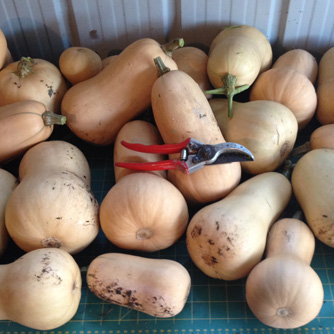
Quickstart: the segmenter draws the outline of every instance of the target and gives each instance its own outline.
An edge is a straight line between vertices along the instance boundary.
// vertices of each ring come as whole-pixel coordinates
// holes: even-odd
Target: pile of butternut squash
[[[226,27],[214,38],[207,53],[179,38],[163,45],[150,38],[140,39],[130,44],[119,54],[103,59],[93,50],[78,45],[64,50],[57,64],[27,56],[15,61],[10,56],[5,36],[0,29],[0,257],[7,251],[11,240],[24,254],[13,262],[0,265],[0,319],[13,321],[38,330],[54,329],[67,323],[79,309],[82,281],[76,255],[92,244],[99,234],[120,250],[96,255],[87,267],[87,284],[90,291],[105,301],[140,311],[155,317],[172,317],[182,312],[191,290],[191,276],[183,265],[173,260],[148,258],[145,254],[166,249],[184,237],[191,262],[206,275],[221,280],[246,279],[245,300],[256,318],[269,327],[289,329],[306,325],[320,313],[324,296],[321,279],[310,265],[316,240],[334,248],[334,139],[333,48],[329,49],[318,62],[307,50],[290,50],[279,56],[274,54],[270,42],[259,29],[247,25]],[[76,143],[81,143],[93,150],[106,147],[113,162],[152,162],[180,158],[178,154],[149,154],[132,151],[121,145],[121,141],[151,145],[180,143],[190,137],[207,144],[234,142],[244,145],[253,153],[255,160],[207,166],[189,175],[179,170],[157,171],[138,171],[112,166],[115,183],[99,202],[91,188],[91,162]],[[288,210],[294,197],[303,215],[296,217]],[[72,136],[61,138],[53,136],[65,126]],[[305,132],[308,136],[305,145],[297,146]],[[127,251],[141,252],[135,256]]]

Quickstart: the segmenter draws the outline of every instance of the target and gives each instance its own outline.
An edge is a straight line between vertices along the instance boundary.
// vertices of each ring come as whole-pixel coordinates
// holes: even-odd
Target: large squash
[[[89,79],[75,85],[69,89],[62,100],[61,111],[67,118],[67,124],[73,133],[85,141],[98,145],[108,145],[113,143],[118,132],[122,126],[149,107],[151,102],[151,91],[153,84],[157,78],[157,73],[153,59],[160,56],[171,69],[177,69],[177,66],[173,59],[164,52],[160,44],[154,40],[149,38],[144,38],[134,42],[127,47],[117,56],[115,60],[95,76]]]
[[[152,108],[155,121],[161,135],[165,143],[170,144],[180,143],[191,137],[206,144],[216,144],[226,142],[220,130],[208,101],[205,95],[199,86],[189,75],[182,71],[178,70],[171,71],[162,64],[157,58],[156,61],[160,69],[160,75],[154,84],[152,90]],[[226,164],[207,166],[189,175],[187,175],[178,170],[172,170],[168,172],[168,178],[182,193],[188,202],[195,205],[206,203],[220,199],[226,195],[237,186],[241,178],[241,167],[239,162],[235,162]],[[176,154],[171,154],[170,159],[178,159],[181,157]]]

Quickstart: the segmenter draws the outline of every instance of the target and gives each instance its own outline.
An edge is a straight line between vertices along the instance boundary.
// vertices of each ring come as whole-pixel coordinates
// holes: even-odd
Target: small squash
[[[269,69],[272,63],[272,59],[273,55],[271,45],[266,36],[258,29],[252,26],[246,25],[238,25],[225,28],[214,38],[210,46],[207,68],[208,77],[211,83],[218,90],[208,91],[209,93],[222,94],[226,95],[229,101],[229,115],[232,116],[232,104],[233,96],[248,88],[253,83],[260,73]]]
[[[334,208],[333,204],[334,196],[334,175],[333,171],[334,159],[334,149],[315,149],[308,152],[301,157],[297,162],[292,172],[291,179],[294,194],[303,211],[308,224],[317,238],[329,247],[334,247]]]
[[[114,145],[114,166],[115,180],[117,183],[119,179],[126,175],[138,172],[140,171],[115,166],[115,162],[150,162],[161,161],[166,159],[165,155],[159,154],[148,154],[130,150],[121,144],[123,140],[130,143],[138,143],[146,145],[157,145],[164,144],[157,128],[154,124],[141,120],[134,120],[125,124],[118,133]],[[167,178],[166,171],[161,170],[159,171],[152,171],[152,173],[162,176],[163,178]]]
[[[123,125],[134,118],[150,106],[151,91],[153,84],[157,78],[157,74],[153,59],[158,56],[162,57],[168,66],[175,70],[177,66],[173,59],[164,52],[162,46],[155,40],[148,38],[143,38],[132,43],[121,52],[114,61],[95,76],[78,84],[71,87],[65,95],[62,101],[61,110],[62,114],[67,117],[67,124],[73,133],[80,138],[90,143],[103,146],[113,143],[118,132]],[[171,48],[176,47],[183,43],[183,40],[179,40],[171,44]]]
[[[61,72],[68,81],[73,85],[74,85],[80,82],[91,78],[97,74],[102,70],[102,61],[100,56],[93,50],[89,48],[83,47],[69,47],[62,52],[59,59],[59,68]]]
[[[311,133],[309,141],[307,141],[303,144],[293,149],[290,156],[294,156],[304,154],[311,150],[316,149],[323,148],[334,149],[334,124],[326,124],[318,127]]]
[[[26,100],[35,100],[44,104],[47,110],[49,110],[55,113],[60,113],[60,103],[67,89],[67,84],[59,69],[54,65],[46,60],[27,57],[22,57],[19,61],[13,62],[0,71],[0,106],[7,105],[16,102]]]
[[[8,48],[7,47],[7,41],[6,37],[1,29],[0,30],[0,70],[3,68],[6,62],[7,52]]]
[[[9,236],[5,224],[5,210],[8,199],[12,192],[15,188],[17,184],[17,178],[12,174],[4,169],[0,169],[0,190],[1,188],[0,197],[0,257],[2,256],[7,246],[9,240]]]
[[[298,129],[301,130],[309,124],[315,113],[317,105],[317,95],[314,85],[306,75],[308,73],[314,68],[314,65],[305,63],[304,70],[303,72],[297,62],[290,60],[292,64],[291,64],[286,61],[280,63],[280,57],[275,63],[272,68],[260,74],[254,83],[251,88],[249,97],[251,101],[260,100],[268,100],[278,102],[288,107],[294,114],[297,119],[298,125]]]
[[[315,84],[317,78],[318,72],[318,65],[317,61],[313,55],[309,52],[305,50],[301,49],[293,49],[284,53],[277,59],[273,65],[273,68],[283,67],[287,68],[291,68],[303,74],[314,84]]]
[[[12,263],[0,265],[0,320],[10,320],[28,327],[39,330],[51,330],[63,325],[73,318],[78,309],[81,296],[81,288],[82,282],[80,269],[72,256],[63,250],[54,248],[48,249],[40,249],[29,252],[25,254]]]
[[[264,100],[260,101],[253,101],[242,103],[234,101],[233,114],[232,118],[228,118],[228,101],[225,99],[213,99],[209,102],[223,135],[226,140],[230,142],[235,142],[245,146],[253,153],[255,160],[250,162],[245,161],[240,163],[243,171],[252,174],[259,174],[264,172],[273,171],[282,165],[289,155],[293,148],[297,137],[298,127],[297,121],[294,115],[289,108],[277,102]]]
[[[89,245],[95,238],[99,231],[98,210],[99,206],[90,189],[90,171],[88,163],[82,152],[72,144],[62,141],[47,141],[38,144],[28,150],[24,155],[19,166],[19,174],[20,182],[11,195],[7,203],[5,215],[6,225],[9,234],[16,244],[25,251],[29,251],[40,248],[53,247],[61,248],[72,254],[79,252]]]
[[[187,226],[189,217],[187,204],[184,198],[178,189],[171,183],[160,176],[151,173],[141,172],[137,172],[122,177],[110,190],[102,201],[100,209],[100,216],[101,228],[108,239],[117,246],[124,249],[131,249],[150,252],[164,249],[174,244],[182,235],[185,231]]]
[[[155,82],[153,86],[151,99],[152,103],[152,108],[155,121],[164,142],[168,144],[180,143],[190,137],[200,141],[206,144],[214,144],[226,142],[220,130],[209,103],[204,93],[199,86],[189,75],[182,71],[178,70],[169,70],[161,60],[155,58],[159,71],[159,77]],[[174,170],[168,171],[168,179],[179,189],[186,199],[189,204],[196,205],[211,202],[220,199],[226,195],[239,184],[241,177],[241,167],[239,162],[225,164],[208,166],[188,175],[178,170]],[[170,159],[179,159],[179,155],[171,154]]]
[[[64,125],[66,122],[66,117],[62,115],[56,114],[50,111],[46,110],[44,105],[41,102],[30,100],[16,102],[5,106],[0,107],[0,142],[2,143],[0,147],[0,164],[3,164],[27,151],[32,146],[49,138],[54,129],[54,125]]]
[[[198,84],[202,90],[204,92],[212,88],[212,86],[208,77],[207,70],[208,55],[204,51],[197,47],[191,46],[186,46],[173,51],[172,56],[177,65],[179,70],[183,71],[192,77]],[[211,93],[206,95],[208,99],[212,97]]]
[[[318,275],[310,265],[314,253],[315,245],[315,239],[312,232],[305,223],[298,219],[292,218],[285,218],[274,223],[269,232],[267,243],[266,258],[254,267],[247,278],[246,285],[246,299],[248,305],[256,317],[264,324],[271,327],[283,329],[292,329],[307,325],[311,321],[318,315],[323,305],[324,291],[322,283]]]
[[[142,312],[154,317],[163,318],[170,318],[180,313],[183,309],[187,300],[190,291],[191,279],[187,270],[179,263],[173,260],[148,258],[132,255],[117,253],[109,253],[98,256],[90,263],[87,273],[87,281],[88,287],[96,296],[105,301]]]
[[[334,47],[331,47],[324,53],[320,60],[319,65],[319,69],[317,89],[317,94],[318,102],[317,107],[316,116],[318,120],[322,125],[329,124],[334,124],[334,97],[333,93],[334,87],[334,68],[333,64],[334,54]]]
[[[292,193],[290,183],[286,177],[276,172],[268,172],[254,176],[238,185],[234,190],[223,199],[204,207],[195,213],[188,226],[186,236],[187,249],[194,264],[204,273],[213,278],[228,280],[236,280],[247,276],[251,270],[262,258],[265,248],[268,230],[283,211],[289,202]]]

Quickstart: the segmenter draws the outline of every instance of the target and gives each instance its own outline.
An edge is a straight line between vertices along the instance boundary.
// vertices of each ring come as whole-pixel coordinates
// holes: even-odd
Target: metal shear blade
[[[214,145],[204,144],[199,141],[192,138],[188,138],[183,142],[176,144],[150,145],[135,144],[122,141],[122,145],[132,150],[147,153],[152,153],[167,154],[180,153],[180,160],[168,160],[150,163],[115,162],[115,166],[138,170],[148,171],[149,170],[164,170],[177,169],[181,170],[187,174],[190,174],[202,168],[206,165],[212,165],[228,163],[240,161],[254,161],[254,156],[245,146],[235,143],[227,142]]]

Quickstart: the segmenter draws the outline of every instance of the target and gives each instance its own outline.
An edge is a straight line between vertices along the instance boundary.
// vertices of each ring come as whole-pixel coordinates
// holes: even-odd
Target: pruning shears
[[[245,146],[231,142],[226,142],[212,145],[203,143],[193,138],[189,138],[182,142],[175,144],[147,145],[136,143],[130,143],[125,141],[121,141],[121,144],[125,147],[131,150],[144,153],[171,154],[180,153],[180,159],[166,160],[155,162],[116,162],[114,166],[136,170],[149,171],[166,170],[170,170],[174,169],[183,171],[186,174],[190,174],[202,168],[207,165],[225,164],[226,163],[246,161],[254,161],[254,156]]]

